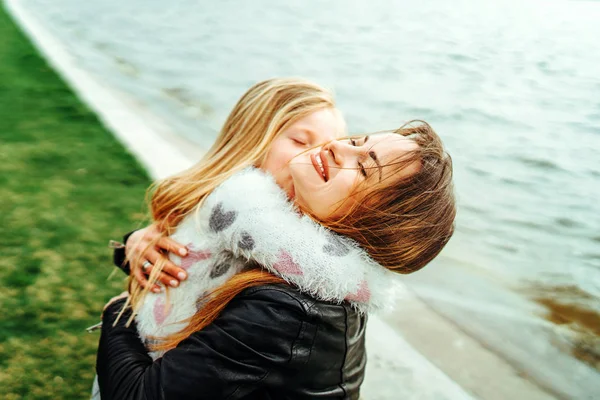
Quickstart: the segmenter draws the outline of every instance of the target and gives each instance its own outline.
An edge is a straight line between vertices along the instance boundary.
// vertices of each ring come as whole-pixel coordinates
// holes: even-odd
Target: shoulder
[[[268,320],[274,325],[278,324],[297,327],[307,333],[322,328],[335,335],[344,335],[345,328],[357,321],[359,322],[364,318],[346,302],[340,304],[317,299],[293,286],[286,284],[266,284],[244,290],[234,298],[224,313],[243,313],[247,318],[246,323],[254,324],[257,320],[259,324]]]
[[[283,355],[287,347],[288,362],[295,362],[296,366],[304,371],[301,379],[311,386],[315,381],[326,382],[334,386],[340,384],[339,378],[349,391],[361,384],[365,366],[365,344],[366,316],[357,312],[347,303],[339,304],[316,299],[292,286],[281,284],[259,286],[245,290],[236,297],[240,304],[257,304],[255,312],[246,314],[250,322],[254,323],[258,317],[258,330],[264,329],[265,325],[269,326],[268,330],[263,330],[261,336],[255,336],[255,340],[266,346],[261,350]],[[251,327],[247,332],[253,332]]]
[[[241,292],[232,299],[212,325],[216,326],[222,331],[229,332],[233,335],[252,342],[268,342],[269,338],[277,338],[282,342],[303,342],[305,338],[310,342],[319,332],[328,332],[329,338],[344,337],[352,326],[364,324],[365,318],[355,310],[346,302],[339,304],[322,300],[316,299],[294,287],[286,284],[266,284],[247,289]]]
[[[281,308],[285,308],[305,316],[313,315],[314,308],[318,301],[294,287],[283,283],[281,284],[269,284],[252,287],[241,292],[235,299],[241,301],[253,301],[276,304]]]
[[[215,321],[218,325],[224,325],[235,330],[238,326],[254,334],[261,332],[270,336],[276,336],[290,340],[296,340],[296,334],[302,331],[306,331],[306,325],[315,325],[319,323],[320,315],[316,300],[302,293],[298,290],[286,284],[267,284],[246,289],[234,297]]]
[[[347,302],[341,304],[317,299],[293,286],[286,284],[268,284],[258,286],[244,290],[234,298],[234,300],[261,304],[265,306],[270,305],[278,308],[285,309],[302,319],[313,320],[338,316],[343,317],[357,314]]]
[[[182,343],[184,347],[193,348],[202,347],[209,343],[213,351],[229,354],[235,354],[236,358],[249,359],[264,365],[273,364],[304,363],[310,351],[305,351],[311,347],[318,329],[319,321],[311,311],[313,301],[287,285],[272,284],[258,286],[244,290],[233,298],[215,320],[207,327],[194,333]]]

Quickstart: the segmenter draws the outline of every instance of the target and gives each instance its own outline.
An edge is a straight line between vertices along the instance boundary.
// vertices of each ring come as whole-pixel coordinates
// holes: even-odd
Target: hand
[[[125,291],[120,294],[119,295],[112,298],[107,302],[103,308],[102,315],[103,315],[105,310],[113,303],[121,299],[126,298],[130,295],[129,294],[127,291]]]
[[[167,237],[162,237],[155,246],[146,249],[151,241],[161,234],[156,224],[153,224],[145,228],[134,232],[127,240],[125,251],[130,261],[130,273],[142,287],[146,288],[149,284],[147,277],[151,272],[154,265],[158,260],[162,259],[166,262],[157,280],[168,286],[175,287],[179,286],[179,282],[186,279],[187,275],[186,271],[176,265],[165,256],[165,252],[172,252],[181,256],[187,256],[187,248]],[[160,292],[161,287],[155,283],[151,290],[156,293]],[[152,264],[143,266],[146,261]]]

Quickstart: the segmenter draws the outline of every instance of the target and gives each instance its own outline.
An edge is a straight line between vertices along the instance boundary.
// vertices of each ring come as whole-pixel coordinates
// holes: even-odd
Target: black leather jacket
[[[195,333],[154,363],[139,338],[134,324],[126,328],[127,312],[113,328],[113,323],[124,302],[119,301],[109,306],[105,312],[97,360],[97,370],[102,399],[300,399],[358,399],[366,362],[365,344],[365,331],[366,317],[359,315],[347,304],[339,305],[317,300],[285,284],[259,286],[245,290],[233,299],[222,313],[211,325]]]

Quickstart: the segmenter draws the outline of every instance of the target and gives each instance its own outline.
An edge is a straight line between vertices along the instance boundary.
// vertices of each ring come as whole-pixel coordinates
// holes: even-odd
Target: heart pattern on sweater
[[[153,313],[155,321],[158,325],[162,325],[165,320],[168,316],[170,314],[171,308],[165,301],[163,297],[159,297],[156,301],[153,308]]]
[[[300,266],[295,262],[290,254],[284,250],[280,250],[279,255],[278,253],[277,261],[273,264],[273,268],[285,276],[285,274],[298,275],[302,275],[304,274]]]
[[[214,232],[220,232],[232,225],[235,220],[237,216],[237,211],[224,211],[223,204],[219,202],[213,209],[209,221],[209,225],[210,229]]]
[[[255,247],[255,242],[251,235],[248,232],[244,231],[241,234],[241,238],[239,242],[238,243],[238,247],[244,250],[251,250]]]
[[[186,247],[188,248],[188,255],[181,259],[181,266],[184,270],[188,270],[192,265],[196,263],[210,258],[213,254],[208,250],[195,250],[190,242]]]
[[[350,248],[344,243],[342,239],[337,236],[332,234],[327,236],[328,244],[324,245],[323,250],[326,254],[334,256],[341,257],[345,256],[350,253]]]
[[[371,294],[370,290],[366,281],[367,280],[363,280],[360,285],[357,291],[346,296],[345,300],[350,301],[358,302],[362,303],[366,303],[370,300]]]
[[[231,268],[232,264],[231,262],[227,261],[219,263],[216,263],[211,270],[210,275],[210,279],[215,279],[222,276]]]

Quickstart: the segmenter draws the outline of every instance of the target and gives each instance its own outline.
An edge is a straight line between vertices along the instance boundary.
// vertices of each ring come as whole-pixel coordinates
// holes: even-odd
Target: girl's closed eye
[[[306,146],[307,145],[309,141],[306,135],[300,134],[296,134],[291,136],[292,141],[297,144],[302,146]]]

